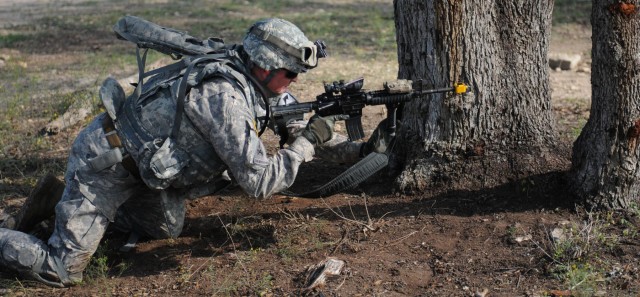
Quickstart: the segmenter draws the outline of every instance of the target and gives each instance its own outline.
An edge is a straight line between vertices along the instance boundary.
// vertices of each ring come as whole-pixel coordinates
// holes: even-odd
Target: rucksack
[[[195,151],[178,144],[179,133],[186,133],[180,129],[183,117],[185,96],[191,88],[212,77],[222,78],[238,88],[247,100],[251,100],[253,92],[250,86],[252,77],[246,73],[244,62],[236,45],[225,45],[220,38],[199,39],[181,31],[164,27],[134,16],[125,16],[114,25],[113,29],[119,39],[127,40],[135,44],[138,67],[138,82],[133,93],[127,99],[122,95],[112,95],[123,93],[111,91],[101,92],[101,98],[109,115],[113,119],[117,130],[126,136],[123,142],[126,149],[137,163],[141,178],[150,188],[164,189],[171,185],[178,186],[188,185],[190,181],[205,182],[210,175],[220,174],[219,168],[207,168],[207,161],[216,157],[212,149]],[[137,118],[135,111],[143,101],[151,100],[169,91],[175,100],[175,114],[172,128],[161,135],[152,134],[145,129]],[[149,71],[145,71],[147,53],[149,48],[168,55],[179,61],[172,64]],[[106,81],[102,88],[111,86],[112,91],[114,84]],[[192,166],[188,173],[182,169],[187,166]],[[196,134],[186,131],[189,135]]]
[[[225,45],[222,39],[218,38],[210,38],[203,40],[190,35],[185,32],[169,28],[164,27],[135,16],[124,16],[112,27],[115,33],[117,38],[135,43],[140,48],[145,48],[152,49],[171,56],[175,59],[179,59],[184,56],[194,56],[210,54],[224,49]]]

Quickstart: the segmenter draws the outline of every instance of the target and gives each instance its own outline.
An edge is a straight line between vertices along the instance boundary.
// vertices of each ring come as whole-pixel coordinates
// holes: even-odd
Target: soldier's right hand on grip
[[[308,123],[301,135],[308,140],[314,145],[319,145],[323,143],[332,139],[335,121],[348,119],[350,117],[347,115],[334,115],[325,117],[321,117],[315,114],[313,117],[309,119]]]

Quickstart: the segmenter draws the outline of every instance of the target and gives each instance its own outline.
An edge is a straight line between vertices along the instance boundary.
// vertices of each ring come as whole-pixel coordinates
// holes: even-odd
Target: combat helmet
[[[283,68],[296,73],[303,73],[317,66],[318,59],[326,56],[325,48],[326,47],[322,41],[311,42],[297,26],[285,20],[276,18],[270,18],[256,22],[248,31],[243,41],[244,49],[250,57],[251,61],[266,70],[271,70]]]

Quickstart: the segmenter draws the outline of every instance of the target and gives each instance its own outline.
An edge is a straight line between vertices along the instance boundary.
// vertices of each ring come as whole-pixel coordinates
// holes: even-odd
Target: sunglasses
[[[285,71],[285,75],[284,76],[289,79],[293,79],[297,78],[298,74],[298,73],[290,71],[291,70],[283,69]]]

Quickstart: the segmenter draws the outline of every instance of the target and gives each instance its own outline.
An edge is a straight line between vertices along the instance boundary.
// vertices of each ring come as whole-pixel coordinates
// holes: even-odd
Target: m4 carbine
[[[276,132],[281,136],[281,147],[287,140],[286,125],[293,120],[302,120],[304,113],[312,111],[321,116],[337,115],[342,114],[350,116],[346,121],[346,129],[350,140],[354,141],[364,138],[364,133],[361,122],[362,110],[366,105],[386,105],[388,111],[387,118],[389,136],[395,136],[396,128],[396,115],[398,107],[403,103],[428,94],[449,92],[453,91],[457,94],[465,93],[467,89],[466,84],[456,84],[452,87],[429,89],[423,88],[424,81],[399,80],[384,82],[384,90],[366,91],[362,90],[365,78],[359,78],[350,82],[342,80],[324,84],[325,92],[316,97],[316,101],[305,103],[295,103],[288,105],[275,105],[270,107],[271,116],[275,119]]]

